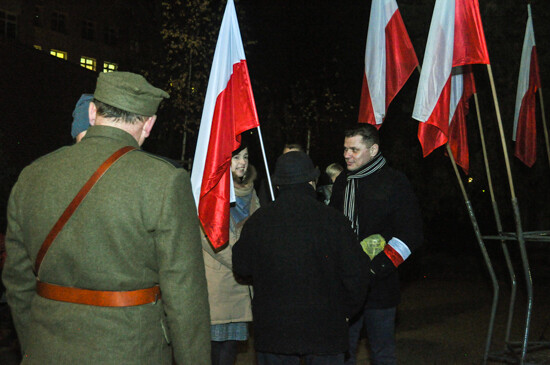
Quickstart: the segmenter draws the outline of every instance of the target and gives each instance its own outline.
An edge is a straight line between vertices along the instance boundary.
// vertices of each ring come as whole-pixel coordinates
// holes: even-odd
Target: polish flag
[[[514,117],[513,140],[516,141],[515,146],[515,156],[528,166],[532,167],[536,159],[536,118],[535,111],[536,107],[535,98],[535,94],[537,90],[541,85],[536,49],[534,30],[532,21],[530,4],[528,6],[528,17],[522,53],[516,100],[516,104]]]
[[[388,106],[418,65],[418,61],[395,0],[372,0],[365,55],[365,72],[363,76],[363,83],[358,122],[374,124],[379,129],[384,119]]]
[[[232,152],[240,146],[240,134],[247,130],[258,127],[259,123],[254,100],[242,41],[233,0],[228,0],[221,26],[215,52],[203,110],[191,178],[192,187],[200,221],[206,235],[215,249],[222,247],[229,240],[229,216],[230,202],[234,197],[230,168]]]
[[[452,67],[474,64],[490,64],[477,0],[437,0],[435,6],[430,29],[412,117],[421,122],[419,126],[418,137],[422,145],[424,158],[435,149],[449,141],[449,120],[452,119],[451,108],[452,80]]]
[[[465,174],[469,174],[469,154],[467,134],[466,119],[469,109],[469,100],[472,95],[476,93],[474,77],[470,65],[456,67],[453,71],[451,82],[451,94],[449,120],[449,133],[448,142],[454,158],[457,164],[462,167]]]

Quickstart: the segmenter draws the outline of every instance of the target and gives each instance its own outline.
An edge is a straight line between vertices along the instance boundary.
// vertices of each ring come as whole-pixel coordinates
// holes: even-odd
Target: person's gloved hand
[[[360,243],[365,253],[369,256],[371,260],[377,255],[382,252],[385,246],[386,242],[384,238],[379,234],[373,234],[363,239]]]

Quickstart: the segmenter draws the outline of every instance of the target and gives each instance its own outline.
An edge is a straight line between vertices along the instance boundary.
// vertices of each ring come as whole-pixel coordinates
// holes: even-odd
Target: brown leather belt
[[[106,307],[123,307],[140,305],[154,303],[161,298],[160,287],[157,285],[153,287],[149,288],[130,291],[103,291],[83,289],[61,286],[37,281],[37,294],[45,298],[53,300],[88,305]]]

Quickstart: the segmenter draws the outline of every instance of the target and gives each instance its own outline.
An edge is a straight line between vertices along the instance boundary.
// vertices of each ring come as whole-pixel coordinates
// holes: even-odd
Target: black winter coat
[[[423,239],[421,214],[418,205],[417,199],[407,177],[402,173],[386,165],[378,171],[359,180],[355,206],[357,210],[359,225],[358,237],[359,241],[373,234],[381,234],[387,242],[394,236],[405,243],[412,253],[422,243]],[[371,286],[367,299],[367,308],[388,308],[396,306],[400,301],[400,287],[397,269],[389,258],[382,254],[376,255],[371,264],[373,269],[377,274],[371,282]],[[330,205],[343,212],[345,190],[347,183],[347,174],[343,173],[335,180]]]
[[[254,344],[257,351],[284,354],[335,354],[345,352],[348,347],[348,319],[362,308],[368,282],[367,270],[369,258],[359,246],[347,219],[339,212],[316,200],[314,189],[308,184],[283,186],[275,202],[256,211],[244,225],[239,241],[233,246],[233,270],[238,275],[251,278],[255,290],[252,303],[254,332]]]

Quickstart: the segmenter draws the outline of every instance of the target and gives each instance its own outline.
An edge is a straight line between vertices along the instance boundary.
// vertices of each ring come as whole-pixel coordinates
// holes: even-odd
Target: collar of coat
[[[110,126],[98,125],[94,125],[88,129],[86,134],[82,140],[86,140],[92,138],[109,138],[121,141],[126,145],[138,148],[140,147],[134,137],[127,132],[121,129],[114,127]]]

